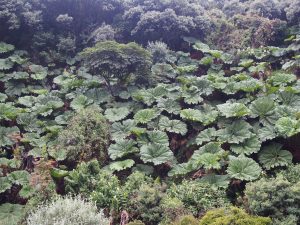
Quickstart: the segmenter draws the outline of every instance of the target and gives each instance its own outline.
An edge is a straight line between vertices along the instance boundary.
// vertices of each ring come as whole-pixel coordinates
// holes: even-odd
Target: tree
[[[126,84],[130,80],[138,83],[142,80],[148,82],[147,77],[149,77],[150,71],[150,67],[152,62],[151,55],[149,52],[137,44],[135,43],[122,44],[114,41],[105,41],[97,43],[94,47],[84,49],[81,53],[84,61],[84,64],[89,71],[96,75],[100,75],[103,79],[104,78],[108,87],[112,94],[112,86],[113,82],[120,84]]]

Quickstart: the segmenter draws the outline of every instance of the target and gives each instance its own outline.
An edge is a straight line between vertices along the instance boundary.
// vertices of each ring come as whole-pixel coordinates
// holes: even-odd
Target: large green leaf
[[[111,96],[105,89],[98,88],[95,88],[91,89],[84,93],[86,97],[87,95],[88,99],[93,100],[93,101],[95,104],[99,104],[103,103],[108,102],[110,101],[112,97]]]
[[[70,104],[71,108],[73,108],[75,110],[79,110],[83,109],[92,103],[92,100],[89,99],[85,96],[83,95],[79,95],[73,99]]]
[[[210,50],[210,49],[208,45],[199,41],[198,41],[194,43],[193,48],[200,51],[204,52],[204,53]],[[187,38],[186,40],[188,40]]]
[[[286,86],[286,85],[291,83],[295,81],[296,81],[297,78],[296,75],[284,72],[285,71],[275,71],[277,72],[273,72],[273,73],[268,79],[269,82],[275,86]]]
[[[21,224],[23,219],[24,219],[26,214],[26,210],[25,205],[13,204],[7,203],[5,203],[0,205],[0,217],[1,225],[17,225]]]
[[[252,59],[241,59],[240,64],[239,62],[239,66],[241,66],[245,68],[248,68],[253,64],[254,60]]]
[[[181,107],[179,103],[179,102],[172,100],[171,100],[168,98],[161,98],[157,100],[158,104],[157,103],[158,108],[172,114],[178,115],[180,113]]]
[[[208,183],[211,187],[216,188],[227,188],[230,182],[229,176],[227,175],[222,175],[210,174],[203,177],[198,181],[201,183]]]
[[[16,127],[1,127],[0,125],[0,147],[2,147],[12,145],[16,142],[15,141],[13,138],[13,136],[20,133],[19,129]]]
[[[29,108],[33,106],[36,100],[36,97],[34,96],[25,96],[18,98],[18,103],[24,106],[29,107]]]
[[[263,86],[263,85],[262,81],[252,78],[248,78],[250,79],[240,81],[234,84],[234,89],[236,90],[240,90],[246,92],[254,92],[261,89]]]
[[[127,169],[133,167],[133,166],[135,163],[132,159],[128,159],[126,160],[113,162],[110,164],[109,165],[109,169],[112,171],[119,171]]]
[[[2,42],[0,42],[0,54],[1,54],[13,51],[14,50],[14,46],[13,45]]]
[[[5,120],[11,120],[16,118],[20,110],[21,109],[16,108],[10,103],[0,103],[0,120],[4,119]]]
[[[226,142],[233,144],[238,144],[244,141],[252,136],[252,134],[250,130],[251,128],[250,124],[245,121],[241,120],[237,120],[235,121],[234,121],[230,124],[226,124],[225,128],[221,129],[217,131],[219,141]]]
[[[240,103],[225,103],[223,104],[217,105],[217,107],[221,114],[225,116],[226,118],[235,117],[241,117],[249,114],[249,110],[244,104]]]
[[[112,138],[113,140],[117,140],[128,137],[132,132],[132,131],[136,126],[136,124],[134,120],[129,120],[131,119],[120,122],[116,122],[112,124],[111,128]]]
[[[154,65],[153,65],[151,69],[153,75],[158,79],[163,80],[165,78],[174,79],[176,76],[177,75],[176,72],[172,66],[172,65],[164,63],[158,63]]]
[[[17,170],[19,171],[10,172],[12,173],[8,174],[7,178],[13,183],[19,185],[28,185],[29,183],[29,178],[30,174],[27,171],[23,170]]]
[[[11,189],[11,188],[13,184],[8,178],[9,177],[0,177],[0,194],[5,192],[7,190]]]
[[[209,141],[214,140],[217,135],[216,130],[215,128],[208,128],[200,132],[197,136],[195,140],[197,145],[201,145],[205,142],[211,142]]]
[[[172,160],[173,158],[173,154],[171,150],[165,145],[153,143],[154,144],[143,145],[140,150],[141,158],[145,163],[150,162],[156,165],[162,164]]]
[[[260,150],[261,144],[260,140],[255,136],[253,136],[239,144],[235,144],[231,145],[231,149],[234,153],[239,154],[251,155],[252,153],[256,153]]]
[[[6,94],[2,93],[0,93],[0,102],[6,102],[4,101],[8,98]]]
[[[141,109],[143,110],[139,110],[134,116],[134,120],[139,123],[145,124],[149,122],[155,118],[159,115],[157,111],[154,109]]]
[[[111,122],[114,122],[119,121],[126,118],[130,113],[130,110],[126,107],[121,107],[117,108],[112,108],[106,109],[105,113],[105,117]]]
[[[195,151],[192,157],[192,158],[198,154],[209,153],[217,154],[219,155],[223,155],[221,154],[225,151],[221,148],[221,144],[223,143],[217,142],[210,142],[206,144],[199,148],[199,150]]]
[[[193,109],[185,109],[181,110],[180,115],[181,118],[195,122],[199,122],[203,124],[204,125],[208,125],[215,121],[219,113],[212,108],[208,106],[203,106],[203,110]]]
[[[279,134],[285,137],[290,137],[299,133],[300,133],[300,121],[293,118],[287,117],[282,117],[276,122],[275,127]]]
[[[26,91],[25,86],[25,84],[18,81],[9,81],[5,83],[5,89],[6,87],[5,93],[9,96],[19,96]]]
[[[171,177],[175,176],[179,176],[187,174],[193,171],[194,171],[194,165],[193,167],[192,163],[181,163],[183,164],[178,164],[173,167],[172,170],[169,171],[168,176],[172,176]]]
[[[275,105],[274,100],[269,97],[260,97],[251,103],[250,107],[251,113],[255,116],[263,117],[268,115],[272,114],[275,107]]]
[[[260,153],[259,154],[259,160],[262,165],[267,169],[271,169],[275,167],[282,166],[286,166],[292,163],[292,158],[293,158],[292,154],[288,151],[286,150],[282,150],[282,145],[277,143],[273,143],[264,147]]]
[[[31,77],[36,80],[42,80],[46,78],[47,76],[48,70],[47,68],[40,65],[34,65],[34,64],[29,66],[30,71],[32,72]]]
[[[183,109],[185,110],[181,110],[180,114],[181,118],[192,121],[197,122],[201,122],[203,118],[202,116],[202,112],[200,110],[192,109]]]
[[[14,64],[11,60],[7,58],[8,59],[0,59],[0,71],[3,70],[8,70],[13,68]]]
[[[218,154],[208,153],[205,153],[201,154],[196,156],[198,157],[193,157],[193,164],[194,168],[198,168],[203,167],[208,170],[213,169],[220,169],[221,167],[220,161],[220,157]]]
[[[198,89],[196,86],[192,86],[188,88],[184,88],[182,94],[183,99],[184,97],[184,102],[188,104],[197,104],[202,102],[203,100],[203,98],[202,98]]]
[[[115,144],[111,144],[109,148],[108,147],[108,152],[110,156],[110,158],[114,160],[118,158],[120,158],[127,155],[131,153],[135,153],[139,151],[137,147],[136,146],[136,142],[133,140],[121,139],[117,141],[116,142]]]
[[[143,145],[154,144],[159,144],[167,146],[169,145],[169,140],[168,136],[165,132],[158,130],[154,130],[152,131],[148,131],[145,133],[139,136],[138,139],[139,144]]]
[[[236,157],[231,156],[229,162],[229,166],[228,164],[227,172],[231,178],[239,179],[240,180],[250,181],[258,179],[262,171],[260,167],[253,159],[242,156]]]
[[[159,126],[161,130],[166,130],[166,131],[179,134],[184,135],[187,133],[187,125],[183,122],[179,120],[171,120],[166,117],[161,117],[161,119],[159,121]]]
[[[295,94],[292,92],[283,91],[278,93],[279,99],[283,104],[290,107],[297,112],[300,112],[300,96]]]
[[[270,140],[274,139],[277,135],[276,130],[275,132],[275,127],[273,125],[267,124],[264,126],[259,125],[261,124],[256,124],[254,128],[254,132],[258,135],[258,139],[259,138],[261,142],[268,140]]]

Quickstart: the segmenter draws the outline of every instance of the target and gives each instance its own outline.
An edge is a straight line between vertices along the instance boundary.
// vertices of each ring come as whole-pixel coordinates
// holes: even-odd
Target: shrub
[[[70,172],[68,176],[65,179],[65,189],[67,193],[75,194],[75,195],[79,194],[94,201],[99,208],[103,208],[115,211],[119,210],[126,200],[128,195],[127,192],[122,190],[119,178],[105,170],[101,170],[99,164],[97,160],[93,160],[89,162],[83,162],[77,166],[77,168]]]
[[[292,183],[297,183],[299,181],[300,173],[300,164],[296,164],[298,165],[293,165],[284,170],[281,171],[278,175],[278,176],[282,176],[287,180]]]
[[[128,176],[124,185],[124,189],[129,193],[131,193],[137,190],[142,186],[140,185],[147,184],[153,184],[154,180],[150,177],[141,172],[136,171],[129,176]]]
[[[254,213],[263,216],[269,216],[280,221],[284,218],[292,216],[296,218],[299,223],[300,219],[300,182],[296,183],[289,182],[289,181],[281,176],[276,177],[278,178],[268,178],[262,179],[252,183],[247,184],[245,194],[248,204],[249,209]]]
[[[187,215],[180,217],[179,220],[171,224],[174,225],[198,225],[199,223],[199,222],[194,216],[190,215]]]
[[[79,197],[72,198],[70,197],[58,197],[54,200],[46,204],[39,206],[35,211],[31,212],[27,219],[27,225],[57,225],[61,224],[68,225],[80,224],[99,225],[108,225],[109,221],[104,215],[102,211],[98,212],[96,206],[92,203],[82,199]]]
[[[80,194],[84,195],[84,197],[88,197],[91,192],[96,188],[98,184],[97,179],[98,181],[98,177],[103,175],[103,171],[101,174],[100,171],[100,166],[98,161],[97,160],[93,160],[89,162],[83,162],[78,165],[76,169],[72,170],[66,178],[65,176],[65,189],[67,193],[77,194],[81,193]],[[112,180],[114,180],[114,176],[112,176]]]
[[[120,210],[125,203],[127,202],[128,194],[127,192],[124,192],[122,188],[119,180],[116,176],[104,171],[101,171],[96,178],[92,181],[96,183],[95,189],[91,192],[90,197],[96,204],[98,208],[105,208],[110,209],[111,212],[115,212]]]
[[[149,42],[147,48],[147,49],[152,55],[153,59],[153,63],[161,63],[166,62],[167,58],[168,53],[169,55],[170,50],[169,50],[167,45],[163,42],[158,41],[154,42]]]
[[[130,197],[127,204],[127,208],[130,215],[135,219],[140,219],[143,221],[147,221],[147,224],[151,225],[155,225],[159,223],[162,219],[163,214],[162,216],[163,211],[161,205],[160,206],[163,196],[164,196],[163,187],[157,184],[148,185],[146,184],[142,184],[139,189],[133,192]]]
[[[161,205],[163,212],[163,216],[162,225],[165,224],[169,224],[173,221],[179,220],[176,222],[180,221],[181,217],[182,216],[187,214],[190,212],[186,209],[185,208],[183,202],[177,198],[171,198],[167,196],[162,199]]]
[[[196,181],[192,181],[184,180],[181,184],[177,185],[173,184],[167,191],[167,195],[170,197],[175,197],[182,201],[185,207],[189,210],[195,215],[201,215],[206,211],[210,209],[230,205],[229,200],[227,199],[225,191],[220,189],[213,189],[209,184],[201,183]]]
[[[236,207],[231,207],[229,208],[221,208],[208,211],[205,215],[200,221],[200,225],[271,225],[272,223],[271,219],[266,217],[264,217],[252,216],[248,214],[243,210]]]
[[[61,133],[58,137],[57,144],[54,148],[56,155],[59,151],[60,156],[64,152],[65,156],[61,159],[65,159],[69,162],[87,161],[96,158],[101,161],[100,162],[102,166],[107,158],[107,146],[109,139],[109,129],[108,124],[105,118],[101,113],[99,108],[95,107],[89,107],[80,111],[74,116],[70,119],[69,124]]]

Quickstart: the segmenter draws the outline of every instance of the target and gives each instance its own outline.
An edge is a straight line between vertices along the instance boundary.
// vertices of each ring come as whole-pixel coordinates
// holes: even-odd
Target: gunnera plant
[[[65,160],[70,163],[78,162],[83,161],[88,161],[94,158],[98,159],[101,165],[106,161],[107,157],[107,147],[109,140],[109,127],[108,123],[98,107],[94,106],[91,106],[87,108],[80,111],[71,118],[68,125],[65,130],[62,131],[58,137],[57,144],[54,148],[55,153],[60,152],[59,155],[65,155],[59,159],[61,160]]]
[[[38,207],[30,213],[27,219],[27,225],[76,225],[74,224],[83,225],[108,225],[110,220],[106,218],[103,213],[102,210],[98,211],[95,204],[82,199],[78,196],[73,198],[68,196],[66,197],[58,197],[52,201]]]

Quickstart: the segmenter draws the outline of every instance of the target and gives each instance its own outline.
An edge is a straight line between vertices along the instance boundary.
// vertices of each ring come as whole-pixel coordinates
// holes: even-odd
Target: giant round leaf
[[[250,181],[258,179],[262,171],[259,165],[253,159],[242,156],[238,156],[240,157],[230,157],[229,166],[228,164],[227,172],[231,178],[240,179],[238,180]]]
[[[105,111],[105,116],[110,122],[114,122],[119,121],[126,118],[130,113],[129,109],[126,107],[121,107],[119,108],[110,108]]]
[[[293,156],[292,155],[289,151],[285,150],[282,150],[282,145],[277,143],[271,143],[273,144],[268,145],[262,149],[262,150],[259,154],[259,160],[262,165],[267,169],[271,169],[280,166],[286,166],[292,163]]]
[[[165,145],[159,144],[150,144],[148,145],[143,145],[140,150],[141,158],[145,163],[150,162],[154,164],[155,165],[157,165],[165,163],[173,159],[173,154],[171,150]]]

